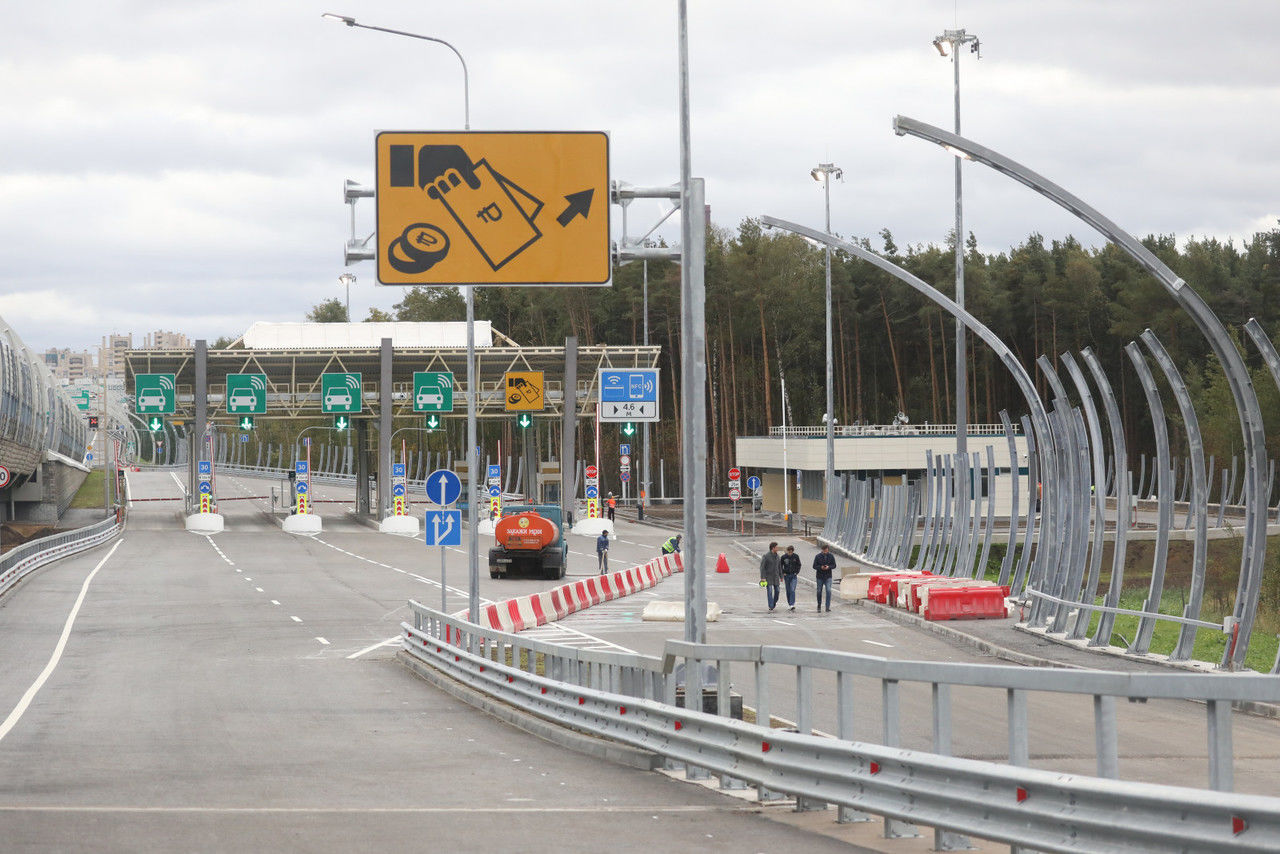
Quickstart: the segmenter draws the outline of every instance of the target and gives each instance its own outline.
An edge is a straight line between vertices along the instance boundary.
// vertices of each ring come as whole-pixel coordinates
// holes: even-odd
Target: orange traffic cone
[[[729,573],[730,571],[729,565],[726,557],[724,553],[720,553],[717,560],[715,572],[720,573]]]

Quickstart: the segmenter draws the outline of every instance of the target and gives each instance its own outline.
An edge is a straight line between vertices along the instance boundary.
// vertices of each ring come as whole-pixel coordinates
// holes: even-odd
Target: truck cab
[[[557,505],[512,504],[502,507],[502,516],[495,524],[496,547],[489,549],[489,564],[491,579],[518,573],[524,573],[554,580],[565,576],[567,564],[567,540],[564,533],[561,507]]]

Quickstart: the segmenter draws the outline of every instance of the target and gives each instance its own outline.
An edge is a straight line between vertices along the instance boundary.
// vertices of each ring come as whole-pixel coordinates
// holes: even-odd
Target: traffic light
[[[89,428],[95,430],[99,429],[99,416],[95,415],[90,415],[88,419],[89,424]]]
[[[238,423],[240,430],[247,431],[253,430],[255,426],[254,417],[251,415],[241,415]]]
[[[151,416],[148,420],[148,428],[151,433],[160,433],[164,428],[164,419],[159,416]]]
[[[522,431],[527,429],[532,425],[533,421],[532,417],[527,413],[522,413],[517,419],[517,424]]]
[[[625,422],[621,429],[622,434],[627,437],[631,437],[635,434],[636,430],[634,422]]]
[[[333,426],[333,430],[341,432],[350,428],[350,418],[346,415],[340,414],[334,416]]]

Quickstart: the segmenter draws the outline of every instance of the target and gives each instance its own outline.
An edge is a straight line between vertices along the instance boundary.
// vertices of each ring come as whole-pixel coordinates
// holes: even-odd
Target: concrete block
[[[207,513],[198,513],[186,517],[185,530],[204,535],[220,533],[224,530],[224,521],[222,515]]]
[[[283,519],[283,530],[288,533],[303,534],[319,534],[322,530],[321,518],[315,514],[292,514]]]
[[[417,516],[406,515],[400,516],[391,515],[380,521],[379,528],[380,532],[400,535],[417,536],[419,532],[419,520]]]

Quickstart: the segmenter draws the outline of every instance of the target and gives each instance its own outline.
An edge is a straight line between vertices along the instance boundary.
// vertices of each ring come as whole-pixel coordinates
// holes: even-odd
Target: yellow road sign
[[[505,411],[541,411],[545,408],[544,371],[512,371],[505,374],[504,387]]]
[[[610,282],[608,136],[603,132],[383,132],[376,136],[377,266],[379,283],[395,285],[498,284],[604,285]]]

